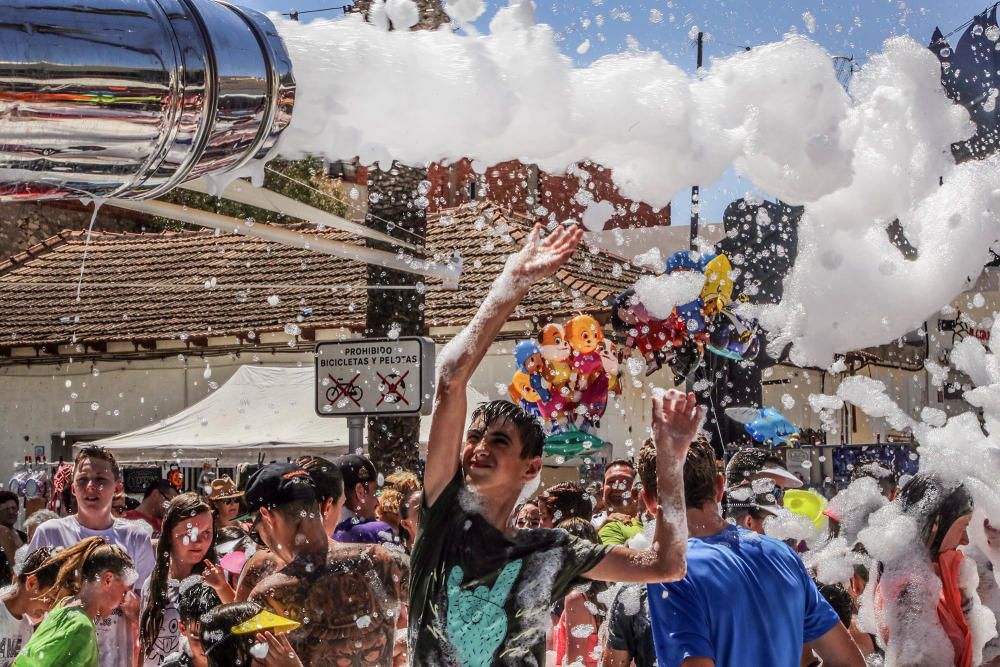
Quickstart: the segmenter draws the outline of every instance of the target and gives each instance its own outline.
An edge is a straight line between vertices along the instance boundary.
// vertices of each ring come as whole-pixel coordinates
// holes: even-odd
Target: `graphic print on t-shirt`
[[[461,585],[464,575],[462,567],[458,565],[453,566],[447,581],[448,606],[447,613],[447,628],[449,637],[463,667],[486,667],[491,664],[495,653],[502,643],[508,632],[507,612],[504,607],[508,596],[521,569],[522,561],[518,559],[507,564],[499,574],[492,588],[482,585],[470,591],[463,591]]]
[[[20,652],[23,647],[23,636],[7,636],[0,638],[0,667],[9,667]]]

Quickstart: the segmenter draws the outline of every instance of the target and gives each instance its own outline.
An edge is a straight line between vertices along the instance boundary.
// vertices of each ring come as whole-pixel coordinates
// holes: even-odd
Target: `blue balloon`
[[[800,435],[797,427],[789,421],[775,408],[760,408],[758,417],[744,426],[747,433],[757,442],[768,443],[787,444],[789,440]]]

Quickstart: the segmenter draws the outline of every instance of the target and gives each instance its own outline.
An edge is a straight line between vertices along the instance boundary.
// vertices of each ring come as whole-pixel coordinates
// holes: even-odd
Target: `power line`
[[[345,5],[341,6],[329,7],[325,8],[299,11],[294,9],[281,15],[286,16],[293,20],[298,21],[300,15],[305,14],[326,12],[330,11],[341,10],[346,14],[353,8],[353,5]]]
[[[1000,6],[1000,0],[985,8],[981,14],[975,16],[943,36],[942,39],[946,39],[953,35],[961,30],[963,30],[972,24],[978,16],[986,14]]]

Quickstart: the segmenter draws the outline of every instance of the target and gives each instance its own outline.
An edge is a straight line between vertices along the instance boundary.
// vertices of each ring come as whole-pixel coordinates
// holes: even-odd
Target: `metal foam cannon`
[[[8,0],[0,4],[0,201],[107,197],[151,199],[186,181],[230,171],[267,156],[291,119],[295,93],[291,62],[273,24],[263,14],[216,0]]]

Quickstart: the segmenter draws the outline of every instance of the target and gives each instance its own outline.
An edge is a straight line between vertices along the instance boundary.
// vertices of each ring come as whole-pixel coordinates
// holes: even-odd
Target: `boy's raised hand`
[[[543,228],[541,224],[536,224],[521,250],[511,255],[508,259],[505,268],[510,274],[516,285],[526,287],[552,275],[572,257],[583,236],[583,229],[578,225],[560,225],[550,234],[542,239],[541,235]]]
[[[703,408],[697,405],[696,397],[693,392],[686,393],[673,389],[663,392],[656,392],[653,396],[653,440],[658,450],[665,449],[683,462],[690,445],[696,435],[702,419]]]

